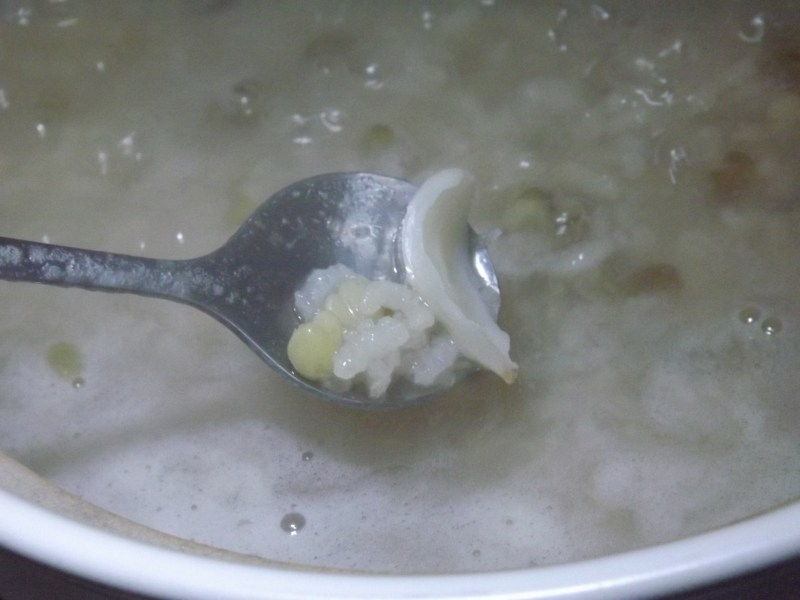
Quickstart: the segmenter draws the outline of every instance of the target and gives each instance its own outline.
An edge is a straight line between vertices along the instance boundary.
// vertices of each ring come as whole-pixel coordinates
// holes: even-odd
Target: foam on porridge
[[[196,256],[219,246],[259,202],[288,183],[327,171],[376,171],[418,182],[436,170],[454,165],[475,173],[481,199],[471,224],[487,237],[503,291],[502,323],[521,366],[518,383],[510,387],[491,375],[473,377],[430,405],[385,415],[336,408],[294,391],[221,326],[191,309],[154,300],[0,282],[0,449],[86,500],[156,529],[239,552],[292,563],[391,572],[457,572],[556,563],[640,547],[730,523],[800,497],[799,310],[800,73],[797,11],[787,2],[703,2],[685,10],[659,2],[495,2],[101,3],[19,1],[0,7],[0,234],[169,259]]]

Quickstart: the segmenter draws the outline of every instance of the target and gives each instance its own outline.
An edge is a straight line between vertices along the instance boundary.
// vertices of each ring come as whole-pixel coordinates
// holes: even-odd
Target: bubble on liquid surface
[[[307,462],[312,460],[313,456],[313,452],[309,451],[307,451],[302,453],[301,457],[303,461]]]
[[[301,513],[291,512],[293,513],[288,513],[281,519],[280,526],[283,531],[293,536],[298,534],[304,527],[306,523],[305,517]]]
[[[748,324],[752,324],[756,322],[761,316],[761,312],[758,308],[754,307],[745,307],[739,314],[739,318],[742,323]]]
[[[761,328],[763,332],[767,335],[771,336],[776,334],[781,331],[783,326],[781,320],[775,317],[767,317],[761,324]]]
[[[72,386],[76,389],[80,389],[85,385],[85,381],[83,377],[75,377],[72,381]]]
[[[236,84],[233,88],[233,92],[235,97],[234,108],[234,116],[243,119],[256,119],[263,115],[265,106],[263,85],[258,80],[249,79]]]

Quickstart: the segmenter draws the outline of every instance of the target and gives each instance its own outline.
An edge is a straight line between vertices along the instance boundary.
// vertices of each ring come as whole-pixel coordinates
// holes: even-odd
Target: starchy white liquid
[[[477,375],[429,405],[391,414],[338,409],[296,392],[218,323],[191,309],[157,300],[0,282],[0,449],[54,482],[96,504],[156,529],[223,548],[290,563],[386,572],[457,572],[557,563],[660,543],[729,523],[800,497],[799,321],[800,77],[797,10],[783,2],[502,2],[84,3],[11,1],[0,9],[0,235],[163,258],[195,257],[220,245],[261,201],[290,182],[327,171],[376,171],[419,182],[436,170],[457,165],[475,174],[481,201],[471,222],[488,237],[502,290],[501,326],[509,332],[520,378],[511,388],[492,375]],[[82,372],[68,379],[48,362],[48,349],[62,340],[78,348]]]

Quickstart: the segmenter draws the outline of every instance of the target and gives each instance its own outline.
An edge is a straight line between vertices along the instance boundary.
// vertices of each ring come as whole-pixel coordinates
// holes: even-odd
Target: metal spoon
[[[304,179],[276,193],[255,211],[225,245],[207,255],[189,260],[162,260],[66,247],[0,237],[0,279],[32,282],[110,292],[124,292],[172,300],[194,306],[225,324],[270,366],[302,388],[335,404],[371,408],[395,408],[419,402],[440,390],[393,382],[385,397],[376,402],[357,390],[343,393],[332,392],[300,377],[289,362],[286,349],[290,335],[299,322],[293,310],[294,292],[302,285],[312,270],[341,263],[370,279],[381,278],[402,282],[406,274],[396,247],[399,228],[415,187],[407,181],[367,173],[335,173]],[[499,303],[499,292],[494,271],[485,249],[473,234],[469,250],[475,270],[475,282],[496,314]]]

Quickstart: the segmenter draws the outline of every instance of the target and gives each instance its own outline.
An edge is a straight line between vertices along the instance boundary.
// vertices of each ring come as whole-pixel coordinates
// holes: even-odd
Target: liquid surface
[[[791,2],[705,2],[682,14],[671,2],[516,2],[90,3],[5,2],[0,21],[0,234],[148,256],[187,259],[218,247],[259,202],[288,183],[326,171],[375,171],[419,182],[436,170],[456,165],[475,173],[481,199],[471,222],[488,236],[503,293],[501,326],[510,333],[521,376],[513,388],[491,375],[476,376],[429,405],[388,415],[338,409],[295,392],[222,327],[198,312],[166,302],[0,282],[0,448],[40,474],[100,506],[162,531],[227,549],[291,563],[392,572],[460,572],[556,563],[631,549],[718,527],[800,497],[799,311],[800,9]],[[57,343],[69,356],[49,354]]]

